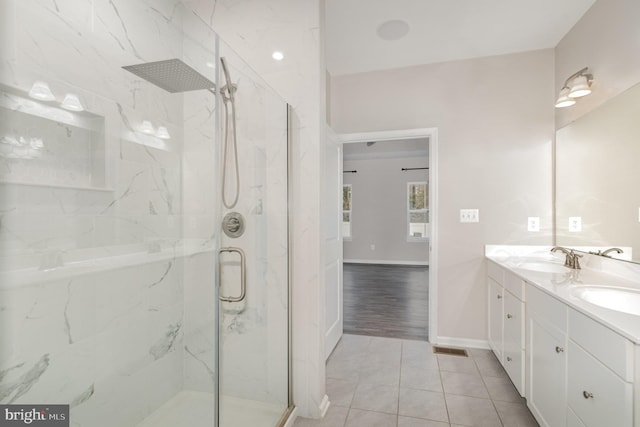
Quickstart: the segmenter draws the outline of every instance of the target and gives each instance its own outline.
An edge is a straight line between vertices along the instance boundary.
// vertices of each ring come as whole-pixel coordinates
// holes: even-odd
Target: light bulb
[[[77,95],[71,93],[66,95],[61,105],[61,107],[67,110],[79,112],[85,110]]]
[[[166,127],[162,126],[159,126],[156,133],[156,136],[159,138],[167,140],[171,138],[171,136],[168,131]]]
[[[47,83],[43,81],[36,81],[29,92],[29,96],[35,99],[46,101],[51,101],[55,99],[55,98],[49,87]]]
[[[583,75],[580,75],[573,80],[572,86],[568,95],[568,97],[573,98],[577,98],[589,95],[591,91],[587,77]]]
[[[577,102],[573,99],[569,97],[569,93],[570,89],[567,87],[563,87],[555,104],[556,109],[557,108],[562,108],[571,106],[575,104]]]
[[[153,126],[151,122],[147,120],[144,120],[141,125],[139,130],[143,133],[148,134],[154,134],[155,132]]]

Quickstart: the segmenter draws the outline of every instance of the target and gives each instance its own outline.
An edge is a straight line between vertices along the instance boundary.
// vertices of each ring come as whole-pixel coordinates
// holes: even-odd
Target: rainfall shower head
[[[215,91],[215,84],[179,59],[170,59],[161,61],[145,63],[127,66],[123,66],[122,68],[142,78],[167,91],[173,93],[207,89],[211,91]]]

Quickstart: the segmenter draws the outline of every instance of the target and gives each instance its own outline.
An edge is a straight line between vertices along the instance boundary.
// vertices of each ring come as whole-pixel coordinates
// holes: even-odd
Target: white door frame
[[[438,217],[437,213],[438,201],[438,137],[437,128],[417,128],[413,129],[368,132],[360,133],[338,134],[339,141],[343,143],[350,143],[374,141],[384,141],[423,138],[429,138],[429,197],[430,221],[429,276],[429,341],[437,344],[438,294],[438,229],[437,225]],[[431,183],[436,183],[432,187]]]

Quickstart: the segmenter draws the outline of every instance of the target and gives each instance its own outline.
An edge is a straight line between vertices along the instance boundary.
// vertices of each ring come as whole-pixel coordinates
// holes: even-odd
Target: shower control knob
[[[223,217],[222,226],[223,232],[229,237],[233,238],[237,238],[241,236],[244,232],[245,228],[245,224],[243,216],[237,212],[230,212]]]
[[[239,219],[235,217],[231,217],[228,222],[227,225],[227,229],[231,232],[235,233],[236,232],[240,229],[241,225]]]

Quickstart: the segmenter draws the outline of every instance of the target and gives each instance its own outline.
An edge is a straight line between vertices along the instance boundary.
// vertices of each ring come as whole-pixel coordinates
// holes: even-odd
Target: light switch
[[[460,222],[463,223],[478,223],[479,221],[479,210],[477,209],[460,209]]]
[[[540,218],[538,217],[528,217],[528,231],[533,232],[539,232],[540,230]]]
[[[582,227],[581,222],[581,217],[569,217],[569,222],[568,229],[569,227],[569,232],[581,232]]]

